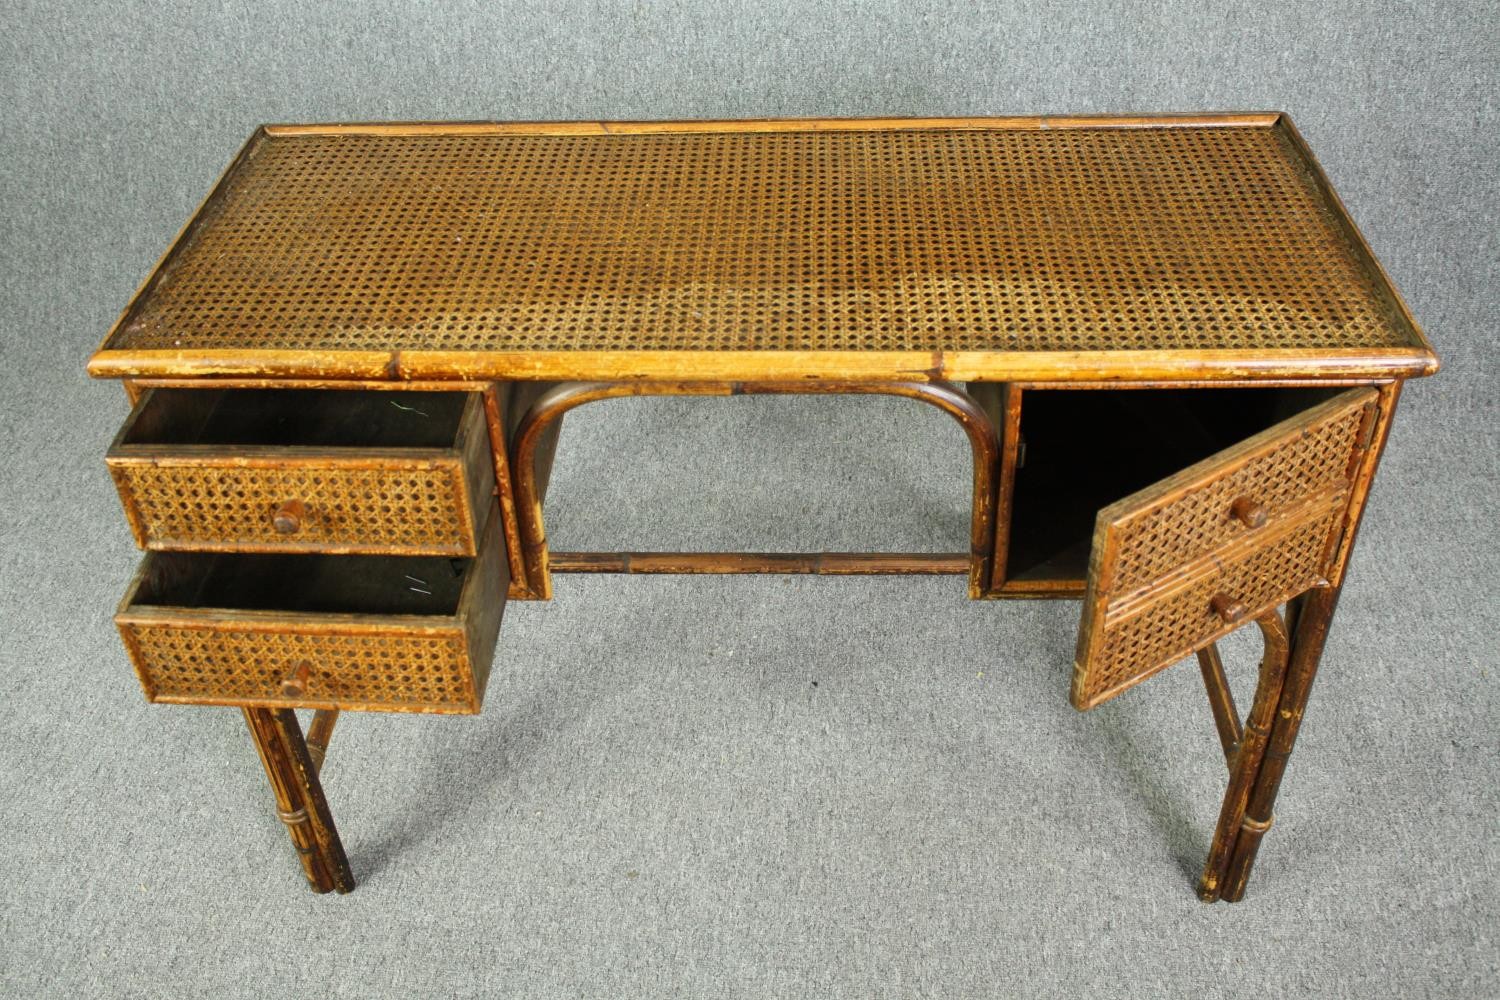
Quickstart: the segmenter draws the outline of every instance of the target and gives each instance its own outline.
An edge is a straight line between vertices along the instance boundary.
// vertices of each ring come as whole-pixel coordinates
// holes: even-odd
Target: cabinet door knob
[[[1265,506],[1247,496],[1241,496],[1232,503],[1231,510],[1232,516],[1250,528],[1259,528],[1266,524],[1268,516]]]
[[[1215,615],[1228,624],[1236,624],[1245,618],[1249,609],[1240,601],[1222,592],[1214,595],[1210,601],[1210,608]]]
[[[274,529],[281,534],[293,534],[299,530],[306,513],[305,505],[301,500],[293,499],[282,503],[274,513],[272,521]]]
[[[291,671],[281,682],[280,689],[283,696],[290,698],[299,698],[304,696],[307,692],[312,669],[310,661],[302,660],[293,666]]]

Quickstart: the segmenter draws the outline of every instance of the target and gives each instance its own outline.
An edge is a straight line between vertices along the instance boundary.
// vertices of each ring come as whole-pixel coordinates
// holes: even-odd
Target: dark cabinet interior
[[[1028,389],[1021,392],[1005,576],[1009,589],[1056,586],[1060,590],[1081,589],[1087,568],[1095,520],[1100,509],[1276,424],[1342,391],[1336,387],[1288,388],[1128,389],[1112,390]]]

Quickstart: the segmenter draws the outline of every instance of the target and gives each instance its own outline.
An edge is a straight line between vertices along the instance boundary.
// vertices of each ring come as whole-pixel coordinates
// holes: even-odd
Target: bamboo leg
[[[1197,653],[1203,679],[1226,762],[1232,770],[1236,751],[1243,735],[1242,725],[1229,688],[1222,661],[1216,645],[1212,643]]]
[[[247,708],[243,713],[272,787],[279,817],[286,826],[313,892],[323,893],[333,890],[344,893],[354,888],[354,880],[323,794],[316,767],[309,752],[294,712],[289,709]]]
[[[1244,826],[1252,787],[1258,776],[1281,698],[1288,660],[1288,639],[1280,614],[1273,610],[1256,620],[1263,633],[1265,646],[1255,698],[1236,750],[1229,783],[1207,861],[1198,887],[1199,897],[1208,903],[1220,899],[1232,853]]]
[[[1251,791],[1241,834],[1234,844],[1221,894],[1224,900],[1234,902],[1242,898],[1262,838],[1273,822],[1273,808],[1286,765],[1298,734],[1338,597],[1337,587],[1314,589],[1299,605],[1295,619],[1295,637],[1275,722],[1261,768]]]

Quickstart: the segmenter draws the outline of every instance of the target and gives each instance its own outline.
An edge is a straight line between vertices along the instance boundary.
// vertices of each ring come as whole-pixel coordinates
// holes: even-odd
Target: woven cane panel
[[[1274,544],[1258,550],[1220,572],[1206,574],[1184,588],[1124,620],[1110,622],[1106,614],[1103,639],[1085,667],[1079,701],[1083,704],[1100,694],[1169,665],[1231,629],[1209,608],[1212,597],[1221,592],[1244,603],[1255,616],[1317,583],[1325,573],[1324,556],[1331,533],[1336,529],[1343,507],[1335,507]]]
[[[154,698],[213,703],[278,700],[289,703],[331,703],[350,709],[398,706],[446,711],[477,711],[463,637],[457,630],[448,635],[420,636],[392,634],[310,634],[188,628],[133,624],[128,627],[138,658],[138,666]],[[280,684],[303,659],[312,665],[306,697],[286,700],[280,693]]]
[[[135,505],[150,548],[189,548],[205,544],[231,544],[249,549],[304,549],[325,546],[357,550],[439,554],[472,554],[473,542],[461,505],[467,502],[460,469],[456,465],[426,469],[243,468],[202,465],[178,466],[117,465],[112,470],[125,503]],[[299,498],[307,508],[297,532],[278,534],[272,520],[284,502]]]
[[[1164,576],[1167,572],[1247,534],[1275,531],[1277,520],[1293,511],[1298,502],[1347,483],[1353,454],[1357,447],[1364,409],[1355,407],[1311,428],[1227,474],[1211,475],[1179,498],[1117,522],[1114,527],[1118,540],[1115,575],[1110,591],[1121,596]],[[1252,530],[1231,515],[1231,505],[1242,496],[1264,505],[1269,516],[1268,524]]]
[[[1258,349],[1403,346],[1420,342],[1394,311],[1386,285],[1363,264],[1299,155],[1280,127],[1164,127],[587,135],[315,135],[262,137],[108,346],[116,349],[781,350],[949,350]]]

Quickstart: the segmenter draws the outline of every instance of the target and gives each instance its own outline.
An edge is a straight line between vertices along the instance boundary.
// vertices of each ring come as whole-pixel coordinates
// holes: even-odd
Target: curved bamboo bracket
[[[994,550],[996,490],[1000,446],[998,430],[986,411],[961,387],[947,382],[756,383],[752,382],[572,382],[558,384],[539,396],[522,417],[516,429],[512,458],[517,510],[528,587],[534,596],[545,600],[552,596],[548,550],[544,527],[536,461],[538,448],[546,433],[570,410],[590,402],[627,396],[791,394],[880,394],[912,399],[935,407],[952,416],[964,430],[970,442],[973,459],[973,495],[970,548],[969,597],[982,598],[989,584]]]

